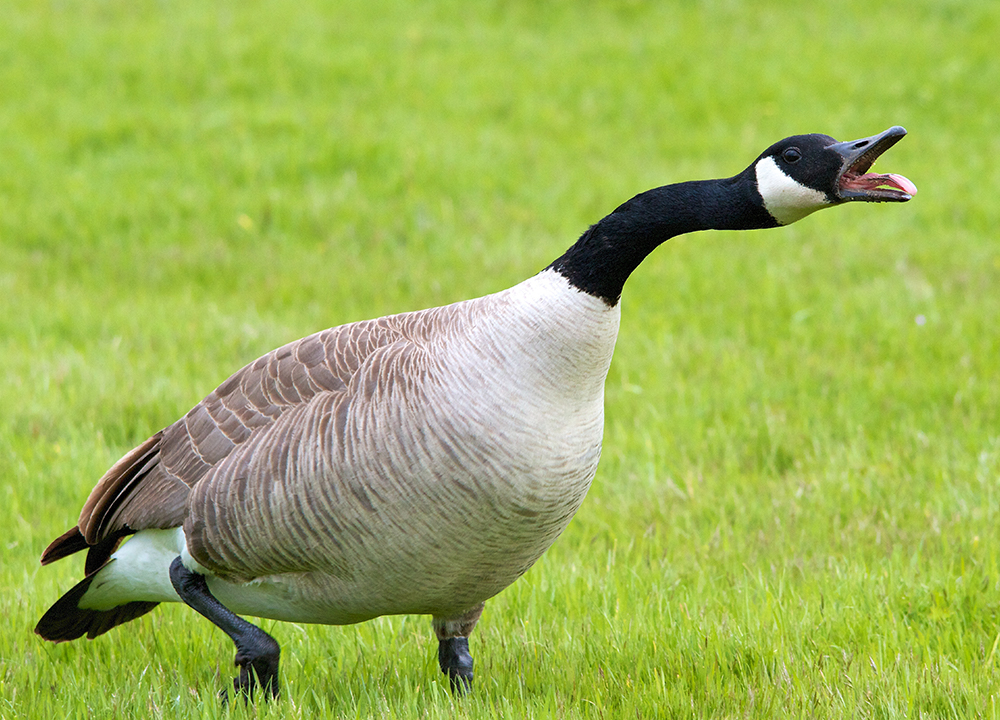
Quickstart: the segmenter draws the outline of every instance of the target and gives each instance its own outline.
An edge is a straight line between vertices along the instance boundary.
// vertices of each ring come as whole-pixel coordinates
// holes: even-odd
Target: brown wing
[[[349,324],[323,331],[272,351],[235,373],[178,421],[149,438],[118,461],[97,484],[82,509],[77,527],[57,538],[42,554],[43,565],[88,548],[87,573],[105,563],[124,536],[143,529],[176,527],[183,523],[186,501],[191,488],[238,446],[248,441],[258,430],[269,426],[288,409],[300,405],[320,393],[342,391],[358,367],[373,351],[406,335],[419,312]]]

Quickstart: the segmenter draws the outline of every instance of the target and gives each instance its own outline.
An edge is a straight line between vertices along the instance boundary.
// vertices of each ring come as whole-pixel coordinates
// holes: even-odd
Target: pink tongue
[[[907,177],[897,174],[886,174],[868,173],[859,177],[859,180],[863,180],[867,186],[873,188],[884,185],[892,186],[913,196],[918,192],[916,187]]]
[[[887,174],[885,177],[888,184],[892,185],[911,195],[916,195],[918,191],[914,183],[904,176],[897,174]]]

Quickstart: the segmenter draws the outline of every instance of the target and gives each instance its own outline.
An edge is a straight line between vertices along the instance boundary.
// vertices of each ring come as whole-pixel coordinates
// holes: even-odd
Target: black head
[[[772,145],[752,165],[760,194],[766,208],[779,224],[785,225],[796,221],[816,210],[833,205],[852,201],[875,202],[906,202],[918,191],[913,183],[901,175],[868,173],[876,159],[907,133],[902,127],[894,126],[881,134],[855,141],[839,142],[827,135],[817,134],[792,136]]]

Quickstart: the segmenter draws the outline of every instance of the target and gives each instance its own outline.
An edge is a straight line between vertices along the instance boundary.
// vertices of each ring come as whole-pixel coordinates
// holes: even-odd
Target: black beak
[[[906,135],[906,130],[899,126],[894,126],[877,135],[853,141],[839,142],[830,145],[827,149],[837,153],[842,159],[841,171],[836,184],[836,195],[840,201],[893,202],[904,202],[910,200],[917,191],[916,185],[901,175],[868,173],[869,170],[877,159]]]

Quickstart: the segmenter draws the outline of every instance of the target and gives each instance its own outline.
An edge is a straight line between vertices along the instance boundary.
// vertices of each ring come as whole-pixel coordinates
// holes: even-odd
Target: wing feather
[[[158,432],[125,455],[100,479],[83,506],[77,527],[54,541],[42,556],[47,563],[88,547],[100,556],[87,559],[89,565],[102,565],[123,536],[147,528],[169,528],[183,524],[188,494],[212,469],[273,424],[288,410],[302,406],[321,393],[342,393],[366,358],[380,347],[396,341],[424,323],[413,323],[408,317],[433,311],[424,311],[359,322],[325,330],[272,351],[237,371],[178,421]]]

